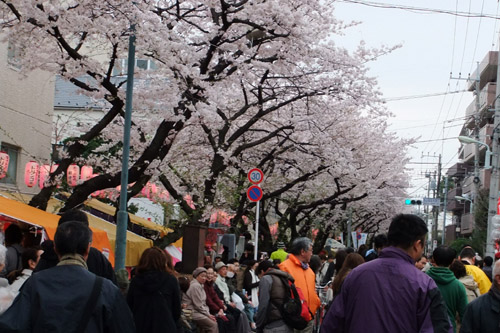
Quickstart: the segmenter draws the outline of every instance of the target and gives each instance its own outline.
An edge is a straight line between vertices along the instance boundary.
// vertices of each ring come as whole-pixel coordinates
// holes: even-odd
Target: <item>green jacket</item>
[[[453,272],[446,267],[439,267],[433,266],[426,272],[436,283],[446,304],[450,320],[453,326],[454,332],[456,331],[456,321],[455,323],[456,314],[458,313],[461,320],[462,320],[468,302],[465,288],[461,282],[455,278]]]

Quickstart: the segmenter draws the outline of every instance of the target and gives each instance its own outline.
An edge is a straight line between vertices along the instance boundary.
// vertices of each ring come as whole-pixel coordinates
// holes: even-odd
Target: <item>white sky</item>
[[[337,45],[352,49],[362,40],[369,46],[391,45],[402,44],[401,48],[369,65],[371,75],[378,78],[379,87],[385,98],[389,99],[401,97],[443,93],[462,90],[466,90],[466,81],[453,79],[459,77],[460,72],[462,79],[473,73],[477,65],[490,50],[498,50],[498,44],[500,21],[492,18],[466,17],[442,13],[392,8],[378,8],[373,5],[404,6],[435,11],[442,10],[475,15],[480,13],[499,18],[499,2],[494,0],[339,0],[335,4],[337,18],[345,22],[358,21],[363,23],[346,31],[346,35],[338,40]],[[437,169],[438,154],[442,154],[443,172],[458,161],[457,155],[459,144],[457,139],[445,140],[441,139],[457,137],[462,126],[466,108],[474,99],[472,92],[466,92],[423,98],[414,98],[387,102],[387,107],[396,116],[391,121],[391,128],[401,137],[420,137],[417,143],[413,145],[409,152],[412,162],[437,164],[408,164],[412,178],[412,186],[408,191],[411,197],[425,197],[428,180],[424,177],[425,170],[433,171]],[[424,155],[435,155],[436,157],[421,157]]]

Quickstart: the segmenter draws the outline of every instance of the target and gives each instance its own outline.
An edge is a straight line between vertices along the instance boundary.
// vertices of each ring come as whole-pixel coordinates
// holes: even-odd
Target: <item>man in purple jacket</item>
[[[354,269],[347,277],[344,282],[340,293],[335,299],[323,322],[321,333],[334,332],[453,332],[442,297],[434,281],[427,275],[418,270],[414,265],[416,259],[420,258],[423,252],[426,235],[428,231],[424,221],[416,215],[401,214],[394,217],[389,228],[388,235],[389,247],[382,250],[378,259],[363,264]]]

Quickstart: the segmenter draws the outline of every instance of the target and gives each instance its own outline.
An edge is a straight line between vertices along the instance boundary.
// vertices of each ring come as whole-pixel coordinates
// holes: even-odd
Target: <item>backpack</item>
[[[306,300],[301,290],[295,286],[294,282],[288,278],[279,277],[283,283],[285,288],[285,296],[282,305],[278,307],[284,322],[290,327],[294,329],[301,330],[307,327],[308,323],[312,320],[312,315],[310,311]]]

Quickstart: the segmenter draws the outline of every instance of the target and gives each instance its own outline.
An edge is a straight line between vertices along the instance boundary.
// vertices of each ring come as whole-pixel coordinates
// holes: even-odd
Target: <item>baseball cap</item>
[[[221,261],[222,262],[218,262],[215,266],[215,270],[218,271],[219,271],[219,269],[223,267],[227,267],[227,265]]]

